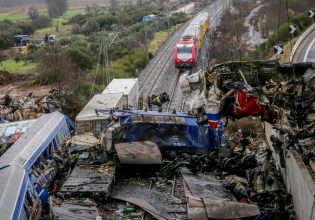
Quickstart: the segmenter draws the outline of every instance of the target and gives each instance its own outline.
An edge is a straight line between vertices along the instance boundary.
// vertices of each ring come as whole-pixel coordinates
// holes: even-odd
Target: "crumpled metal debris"
[[[95,201],[88,199],[89,198],[84,199],[82,198],[78,200],[70,199],[72,200],[66,200],[62,201],[54,197],[50,197],[49,201],[49,205],[50,215],[53,219],[66,220],[88,219],[93,220],[98,219],[100,218],[100,214],[98,209],[97,208]]]
[[[40,117],[43,113],[50,113],[56,111],[61,111],[61,106],[65,101],[63,98],[65,91],[61,89],[60,90],[56,89],[51,89],[48,95],[44,97],[36,97],[31,93],[24,97],[19,99],[15,99],[7,95],[0,98],[0,119],[7,121],[17,121],[33,119]]]

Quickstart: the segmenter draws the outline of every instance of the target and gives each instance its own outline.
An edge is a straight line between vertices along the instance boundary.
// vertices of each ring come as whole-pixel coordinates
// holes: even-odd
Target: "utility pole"
[[[145,51],[147,59],[147,60],[149,59],[148,54],[147,38],[147,30],[148,32],[147,27],[147,21],[145,20],[143,20],[144,24],[144,33],[145,31],[144,35],[145,33],[144,39],[145,37],[144,41],[145,45]],[[144,16],[146,16],[146,8],[144,4]]]
[[[168,24],[169,36],[171,34],[171,30],[170,19],[171,15],[169,5],[168,7]]]
[[[101,45],[102,61],[102,71],[103,75],[102,76],[103,86],[105,86],[105,81],[107,86],[110,82],[109,66],[108,49],[108,36],[106,35],[106,31],[104,27],[102,28],[101,37]]]

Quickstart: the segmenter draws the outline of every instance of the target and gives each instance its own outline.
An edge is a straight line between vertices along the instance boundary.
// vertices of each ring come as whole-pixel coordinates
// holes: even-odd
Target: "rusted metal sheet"
[[[192,174],[187,168],[181,168],[180,170],[183,177],[184,181],[187,185],[188,188],[192,195],[201,198],[205,198],[217,200],[221,200],[236,201],[236,200],[229,190],[227,190],[223,184],[223,182],[217,179],[215,175],[209,174],[205,174],[201,173],[197,175]]]
[[[206,209],[207,215],[209,218],[216,219],[236,219],[254,216],[258,216],[260,214],[259,209],[256,205],[236,202],[222,201],[218,201],[207,199],[202,199]]]
[[[240,203],[236,201],[234,197],[231,193],[226,190],[223,184],[220,180],[216,179],[214,175],[206,174],[193,175],[189,170],[185,168],[181,168],[181,173],[183,177],[184,183],[184,188],[185,194],[187,198],[187,207],[188,217],[193,220],[208,219],[235,219],[247,217],[256,216],[260,214],[259,209],[256,205]]]
[[[172,196],[163,194],[159,192],[142,187],[134,185],[126,185],[128,186],[123,186],[115,190],[111,193],[111,197],[115,199],[122,200],[136,205],[140,207],[149,213],[154,217],[159,220],[165,220],[176,219],[176,213],[186,213],[186,205],[182,203],[180,199]]]
[[[214,200],[195,197],[188,197],[188,216],[190,219],[194,219],[198,220],[203,219],[236,219],[248,217],[253,216],[257,216],[260,214],[259,209],[256,205],[240,203],[238,202],[234,202],[218,200]]]
[[[122,164],[162,164],[162,156],[160,151],[158,147],[155,143],[148,141],[144,141],[146,142],[135,142],[121,143],[115,144],[115,148],[117,152],[119,160]]]
[[[184,190],[187,200],[187,210],[188,218],[194,220],[192,219],[204,220],[208,220],[207,214],[203,204],[200,198],[194,197],[192,195],[188,188],[187,184],[184,181],[183,186],[184,186]]]

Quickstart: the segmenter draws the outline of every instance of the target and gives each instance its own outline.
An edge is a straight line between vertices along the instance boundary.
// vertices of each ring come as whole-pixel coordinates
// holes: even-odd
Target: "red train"
[[[174,60],[175,68],[191,68],[195,67],[198,57],[199,51],[202,45],[202,42],[207,31],[209,26],[210,21],[210,17],[208,12],[201,12],[194,18],[185,30],[182,36],[180,41],[178,41],[175,47],[174,52]]]

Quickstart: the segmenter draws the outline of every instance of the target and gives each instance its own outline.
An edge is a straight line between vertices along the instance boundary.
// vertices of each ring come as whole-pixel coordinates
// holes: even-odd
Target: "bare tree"
[[[28,10],[28,15],[31,20],[37,19],[39,16],[39,12],[37,8],[38,7],[36,7],[33,5],[29,7]]]
[[[47,5],[48,9],[49,16],[52,18],[54,17],[58,17],[62,15],[68,8],[68,4],[67,0],[46,0]]]
[[[73,81],[79,77],[75,75],[77,73],[77,69],[75,65],[62,48],[57,46],[49,47],[44,48],[36,53],[34,57],[36,62],[38,63],[37,70],[39,74],[37,82],[45,84],[50,83],[60,83],[58,84],[63,85],[69,84],[69,82]]]
[[[111,12],[115,15],[118,11],[119,9],[119,5],[117,1],[118,0],[109,0],[110,6],[110,8],[109,8]]]

